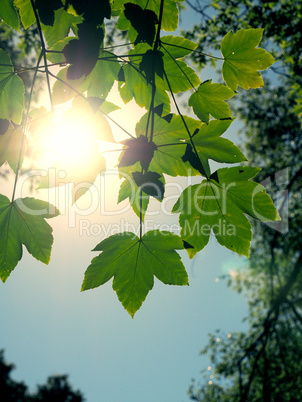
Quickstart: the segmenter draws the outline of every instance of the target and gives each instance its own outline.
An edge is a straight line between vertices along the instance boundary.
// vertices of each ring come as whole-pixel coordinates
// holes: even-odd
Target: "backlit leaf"
[[[263,49],[257,47],[262,39],[263,29],[242,29],[235,33],[235,34],[231,31],[224,37],[221,43],[221,52],[224,58],[224,61],[222,69],[223,77],[227,85],[234,90],[236,90],[238,85],[245,89],[263,87],[263,81],[261,75],[258,71],[268,69],[275,61],[272,55],[267,52]]]
[[[19,31],[19,20],[18,15],[15,8],[14,7],[14,0],[1,0],[0,5],[0,19],[1,19],[7,24],[11,27]]]
[[[1,136],[5,134],[8,129],[10,124],[8,120],[4,119],[0,119],[0,134]]]
[[[23,136],[22,129],[18,127],[18,128],[14,129],[11,125],[5,134],[0,136],[0,167],[7,161],[14,172],[16,173],[19,159],[22,141]],[[22,166],[22,162],[24,154],[24,148],[22,152],[20,166]]]
[[[4,195],[0,195],[0,234],[1,238],[0,247],[0,279],[5,282],[14,268],[22,257],[22,245],[24,245],[32,256],[46,264],[49,263],[52,244],[53,242],[52,229],[45,220],[45,219],[57,216],[59,212],[56,208],[47,202],[31,198],[20,198],[12,202]]]
[[[70,100],[77,96],[77,92],[84,93],[87,89],[88,83],[83,76],[79,79],[75,80],[68,80],[67,75],[68,67],[65,67],[58,72],[57,76],[59,79],[55,81],[52,90],[52,94],[53,104],[56,105],[63,103],[65,103]]]
[[[264,187],[257,183],[249,181],[259,172],[260,168],[244,167],[231,167],[217,170],[218,182],[212,178],[203,181],[199,184],[187,187],[183,192],[174,206],[172,212],[180,212],[181,237],[195,248],[187,250],[190,258],[207,245],[212,231],[220,244],[239,254],[248,256],[252,234],[250,223],[245,214],[261,221],[279,220],[279,215],[271,199],[266,193]]]
[[[144,193],[141,194],[141,191],[139,187],[135,182],[132,175],[127,175],[121,185],[118,196],[118,203],[119,203],[128,198],[132,209],[138,217],[142,217],[142,220],[144,220],[144,216],[148,207],[150,196]]]
[[[114,83],[118,78],[119,71],[120,69],[120,65],[117,61],[117,57],[113,53],[105,51],[101,51],[99,54],[99,58],[103,58],[105,60],[98,60],[95,66],[92,71],[87,77],[87,88],[89,97],[97,97],[106,98],[112,87]],[[106,77],[106,79],[100,79],[100,77]]]
[[[123,66],[123,72],[125,81],[120,81],[118,84],[119,92],[124,102],[127,103],[134,98],[135,102],[141,107],[150,108],[152,93],[152,88],[151,84],[148,84],[145,75],[139,70],[139,64],[141,61],[141,57],[135,57],[135,59],[131,58],[131,62]],[[164,109],[163,113],[166,114],[170,112],[170,100],[168,95],[165,91],[163,79],[162,81],[159,77],[159,82],[156,81],[155,107],[162,104],[164,105]],[[145,44],[140,44],[128,53],[132,55],[146,52],[150,47]]]
[[[24,108],[24,91],[25,93],[24,85],[20,77],[17,76],[14,72],[13,66],[9,57],[1,48],[0,50],[0,118],[3,119],[12,120],[15,124],[20,124],[22,117],[22,112]]]
[[[19,8],[19,12],[22,23],[25,29],[26,29],[30,26],[36,21],[34,13],[31,2],[30,0],[14,0],[14,5]]]
[[[175,59],[184,57],[191,53],[191,52],[197,48],[197,44],[189,40],[182,37],[169,35],[168,35],[161,37],[161,48],[163,52],[165,52],[171,57],[175,58]]]
[[[112,236],[104,240],[95,247],[94,251],[103,251],[100,255],[94,258],[86,271],[82,287],[82,291],[89,289],[95,288],[105,283],[113,277],[113,288],[116,292],[119,300],[127,311],[133,317],[135,313],[141,306],[147,295],[154,285],[154,275],[163,283],[173,285],[188,285],[188,277],[179,255],[175,250],[184,249],[182,240],[176,235],[169,232],[155,230],[147,232],[140,240],[134,233],[126,232]]]
[[[54,11],[54,23],[50,25],[41,25],[49,48],[53,47],[55,43],[68,37],[69,32],[73,25],[81,23],[82,18],[71,14],[65,11],[63,7]]]
[[[186,141],[189,137],[181,117],[173,114],[169,123],[165,118],[161,118],[155,114],[154,119],[154,126],[153,141],[157,148],[154,152],[154,156],[150,163],[149,170],[162,174],[163,173],[173,176],[183,176],[200,174],[199,172],[191,167],[189,163],[183,163],[182,156],[184,155],[186,147]],[[136,137],[145,134],[145,133],[148,116],[146,113],[136,125]],[[197,129],[201,127],[202,123],[189,117],[184,117],[191,134]]]
[[[234,91],[224,85],[217,83],[212,84],[212,79],[204,82],[198,87],[197,91],[193,93],[189,99],[189,106],[192,106],[195,114],[203,121],[208,124],[209,120],[209,115],[212,115],[214,118],[219,119],[231,117],[230,109],[228,105],[225,100],[229,99],[235,95]]]
[[[210,121],[208,125],[205,124],[201,126],[198,132],[194,137],[194,143],[196,147],[198,154],[202,157],[207,159],[211,159],[217,162],[224,163],[234,163],[246,161],[245,157],[238,147],[233,144],[230,140],[220,137],[229,127],[233,120],[231,119],[227,119],[225,120],[214,120]]]

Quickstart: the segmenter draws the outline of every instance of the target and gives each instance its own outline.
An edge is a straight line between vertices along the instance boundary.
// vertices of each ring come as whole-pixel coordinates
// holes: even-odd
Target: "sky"
[[[231,332],[246,329],[241,320],[247,312],[247,306],[243,298],[230,289],[220,277],[245,266],[246,260],[218,245],[215,238],[191,261],[184,251],[180,253],[189,276],[189,287],[166,286],[157,280],[142,306],[133,319],[123,308],[112,289],[112,280],[98,289],[80,292],[81,285],[85,270],[96,253],[90,251],[106,236],[115,233],[116,229],[128,230],[130,226],[137,230],[138,220],[125,201],[118,206],[114,206],[118,190],[115,184],[117,176],[111,173],[97,180],[95,192],[104,191],[108,202],[98,205],[86,213],[86,209],[90,202],[88,196],[64,212],[65,204],[70,203],[69,192],[64,188],[48,194],[47,190],[36,191],[31,195],[43,199],[51,198],[63,211],[59,217],[49,220],[54,232],[54,242],[50,264],[46,266],[36,260],[24,250],[24,256],[5,284],[0,283],[0,321],[2,325],[0,348],[5,349],[5,358],[18,366],[13,375],[16,380],[22,380],[33,389],[37,383],[42,384],[50,374],[68,374],[73,387],[82,391],[88,402],[128,402],[189,401],[186,394],[192,378],[200,379],[200,370],[208,367],[209,363],[206,357],[199,355],[199,351],[207,344],[208,334],[219,328],[225,336]],[[161,229],[177,228],[179,218],[162,213],[146,216],[146,225],[160,225]],[[126,129],[133,130],[134,119],[139,113],[130,103],[124,112]],[[170,180],[166,195],[172,199],[178,186],[184,186],[188,184],[184,178],[177,181]],[[12,195],[12,179],[1,183],[1,192],[6,195]],[[193,13],[183,15],[184,28],[195,22]],[[159,205],[155,200],[150,207],[153,213]],[[235,139],[236,125],[228,137]]]

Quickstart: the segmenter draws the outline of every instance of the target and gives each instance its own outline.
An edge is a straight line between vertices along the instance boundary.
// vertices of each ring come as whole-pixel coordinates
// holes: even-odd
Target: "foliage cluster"
[[[228,29],[240,26],[248,29],[258,25],[260,18],[265,32],[265,47],[272,49],[279,63],[271,69],[272,73],[266,79],[265,88],[239,94],[237,112],[245,124],[244,129],[246,154],[250,162],[262,167],[258,180],[264,180],[270,193],[274,195],[282,221],[270,226],[256,225],[249,260],[245,270],[237,274],[233,286],[236,291],[244,293],[249,305],[249,314],[246,319],[249,329],[245,332],[225,334],[222,330],[209,336],[209,344],[200,352],[209,356],[211,367],[200,384],[193,382],[189,390],[190,399],[201,401],[247,401],[270,400],[297,401],[301,399],[302,380],[301,359],[302,355],[301,344],[302,323],[301,228],[302,219],[301,204],[302,155],[301,150],[301,73],[300,68],[302,47],[301,36],[301,5],[289,0],[280,0],[273,2],[235,1],[213,1],[206,4],[198,0],[189,3],[200,12],[201,22],[187,34],[189,38],[198,41],[200,51],[205,48],[215,51],[219,39]]]
[[[191,258],[206,246],[212,231],[220,244],[240,254],[249,255],[251,236],[251,225],[246,215],[262,221],[279,219],[279,215],[263,186],[251,181],[260,169],[247,166],[226,167],[213,171],[209,161],[231,164],[247,161],[245,157],[236,145],[222,136],[234,120],[226,100],[235,97],[238,86],[245,89],[262,87],[263,81],[259,71],[267,69],[274,63],[274,58],[265,50],[258,47],[263,33],[262,28],[246,29],[226,33],[220,44],[223,84],[208,80],[201,83],[197,74],[183,59],[191,54],[199,54],[196,43],[179,36],[162,35],[162,31],[174,31],[178,25],[178,9],[180,2],[172,0],[124,0],[96,2],[92,1],[60,0],[49,2],[38,0],[4,0],[0,6],[0,18],[15,30],[27,29],[36,24],[40,39],[41,50],[35,68],[13,64],[8,54],[0,49],[0,164],[7,162],[16,175],[11,201],[2,194],[0,200],[0,277],[5,282],[22,256],[22,245],[38,260],[48,264],[53,240],[52,229],[45,220],[59,215],[58,209],[45,202],[29,197],[15,199],[16,187],[24,157],[26,138],[36,138],[40,127],[51,123],[58,106],[69,101],[75,114],[87,113],[99,126],[91,140],[93,150],[89,159],[78,162],[77,171],[72,171],[66,160],[58,160],[54,166],[57,176],[52,184],[48,175],[42,178],[39,188],[71,183],[74,203],[88,191],[101,170],[105,170],[105,157],[96,151],[98,141],[115,142],[110,125],[116,125],[125,132],[126,139],[121,142],[122,149],[118,168],[125,179],[121,184],[118,202],[128,199],[140,222],[140,236],[127,232],[114,235],[100,242],[93,250],[101,252],[87,268],[81,290],[98,287],[114,277],[113,288],[122,304],[132,317],[138,310],[153,286],[154,276],[165,284],[188,285],[188,276],[176,250],[186,249]],[[172,213],[180,213],[181,236],[174,233],[154,230],[143,233],[143,223],[150,197],[162,201],[165,191],[165,176],[190,176],[201,177],[200,183],[186,188],[172,209]],[[136,125],[135,133],[129,132],[110,115],[118,107],[106,100],[115,82],[124,103],[134,100],[146,112]],[[117,29],[127,33],[130,50],[124,52],[124,44],[106,47],[106,22],[111,19],[117,20]],[[50,109],[32,107],[32,96],[37,77],[40,73],[45,76],[49,95]],[[187,93],[195,118],[183,116],[174,94]],[[33,74],[31,88],[25,103],[22,74],[29,71]],[[218,223],[233,226],[233,235],[219,232]],[[67,174],[63,182],[58,174],[63,169]],[[62,117],[62,121],[71,118],[68,110]],[[54,75],[52,67],[63,67]],[[49,78],[56,80],[53,87]],[[172,106],[178,113],[171,113]]]

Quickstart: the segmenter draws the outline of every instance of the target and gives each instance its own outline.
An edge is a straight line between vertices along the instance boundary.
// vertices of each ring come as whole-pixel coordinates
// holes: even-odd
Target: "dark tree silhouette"
[[[37,387],[37,391],[30,393],[27,386],[24,382],[20,382],[16,381],[11,377],[12,371],[16,368],[14,364],[5,362],[4,351],[0,349],[0,393],[1,401],[6,402],[33,402],[37,401],[50,402],[81,402],[85,401],[83,394],[78,390],[74,390],[70,384],[67,375],[63,375],[49,376],[45,384],[39,385]]]

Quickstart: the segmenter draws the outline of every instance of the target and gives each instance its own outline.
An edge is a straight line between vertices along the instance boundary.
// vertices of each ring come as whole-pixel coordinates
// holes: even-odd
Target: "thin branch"
[[[181,118],[185,128],[189,136],[190,140],[190,142],[197,158],[199,159],[201,166],[203,166],[201,161],[200,160],[197,150],[194,143],[192,135],[181,112],[177,103],[173,92],[168,78],[166,73],[164,70],[164,75],[168,85],[170,93],[177,111]],[[208,180],[208,177],[205,171],[204,170],[205,176]]]
[[[14,201],[16,189],[21,163],[22,156],[25,140],[25,130],[27,123],[30,108],[34,87],[35,82],[40,63],[43,55],[43,52],[41,51],[39,56],[34,74],[33,78],[30,92],[29,97],[29,99],[23,124],[23,130],[21,143],[18,160],[14,184],[12,198],[12,202]]]
[[[51,91],[49,76],[49,72],[47,63],[46,52],[46,48],[44,40],[41,26],[40,21],[38,16],[36,7],[34,3],[34,0],[30,0],[36,20],[37,24],[37,28],[39,33],[41,42],[42,50],[44,61],[44,68],[45,68],[47,84],[50,102],[51,110],[53,110],[53,105]]]

